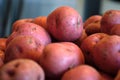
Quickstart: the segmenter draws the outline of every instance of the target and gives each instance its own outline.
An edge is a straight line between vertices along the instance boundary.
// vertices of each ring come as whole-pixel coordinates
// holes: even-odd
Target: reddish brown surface
[[[120,10],[110,10],[106,11],[103,15],[103,16],[101,20],[101,31],[105,33],[110,34],[110,32],[114,25],[119,24],[120,24]]]
[[[41,26],[45,29],[47,29],[47,22],[46,24],[47,20],[47,16],[41,16],[34,18],[33,22],[36,24],[37,24]]]
[[[15,21],[12,26],[12,32],[15,31],[20,24],[28,22],[32,23],[33,21],[33,19],[31,18],[28,18],[24,19],[20,19]]]
[[[7,38],[0,38],[0,49],[4,51],[5,51],[6,47],[6,44]]]
[[[74,68],[64,73],[64,74],[61,80],[103,80],[102,76],[100,74],[95,68],[88,65],[81,65],[79,66]]]

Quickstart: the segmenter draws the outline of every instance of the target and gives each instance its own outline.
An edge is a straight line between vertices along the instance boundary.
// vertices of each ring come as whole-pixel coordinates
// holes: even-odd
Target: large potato
[[[94,47],[93,52],[92,50],[93,54],[93,59],[95,64],[98,68],[104,72],[114,75],[116,75],[118,71],[120,68],[120,54],[119,56],[120,52],[120,36],[114,35],[112,36],[107,36],[103,38],[98,42],[97,43]]]
[[[110,32],[114,25],[119,24],[120,24],[120,10],[110,10],[106,11],[103,15],[103,16],[101,20],[101,31],[105,33],[110,34]]]
[[[94,67],[87,65],[81,65],[79,66],[78,66],[70,70],[65,72],[61,80],[104,80],[100,74]]]
[[[25,22],[27,23],[22,23],[22,24],[17,27],[19,28],[16,28],[16,29],[8,38],[6,42],[6,45],[10,44],[8,43],[12,41],[11,40],[20,35],[26,35],[34,37],[37,41],[38,39],[39,44],[43,45],[47,45],[47,44],[51,43],[51,38],[47,31],[45,29],[38,25],[33,23]]]
[[[78,46],[73,43],[69,42],[62,42],[60,43],[53,43],[49,44],[44,48],[43,53],[40,58],[39,62],[40,64],[43,68],[47,77],[50,78],[57,78],[61,77],[61,76],[64,72],[68,70],[84,63],[84,58],[83,54],[81,50]]]
[[[109,35],[102,33],[96,33],[94,34],[93,34],[89,36],[83,40],[80,46],[81,49],[84,54],[86,63],[92,65],[94,65],[93,54],[93,52],[92,52],[97,43],[103,38]],[[97,56],[97,53],[96,54]]]
[[[42,67],[35,62],[31,60],[27,59],[19,59],[12,61],[4,65],[0,68],[0,80],[45,80],[45,75],[43,70]]]
[[[22,36],[24,35],[20,36],[19,36],[13,39],[8,45],[5,52],[5,62],[8,62],[15,59],[22,58],[27,58],[37,61],[39,61],[40,56],[42,53],[42,51],[44,47],[44,45],[41,45],[38,40],[37,41],[34,37],[30,36],[26,35],[28,36]]]
[[[47,18],[47,28],[51,35],[55,38],[60,41],[73,41],[77,39],[81,36],[83,28],[83,24],[82,19],[79,13],[74,9],[68,6],[62,6],[60,7],[59,7],[50,13]]]

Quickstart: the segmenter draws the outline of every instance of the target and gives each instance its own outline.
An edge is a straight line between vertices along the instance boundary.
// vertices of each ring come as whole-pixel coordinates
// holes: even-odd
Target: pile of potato
[[[69,6],[60,6],[54,10],[47,16],[41,16],[34,18],[32,18],[20,19],[14,22],[12,26],[12,33],[6,38],[0,38],[0,80],[120,80],[120,11],[118,10],[110,10],[106,11],[103,15],[94,15],[90,17],[84,22],[83,21],[79,13],[73,8]]]

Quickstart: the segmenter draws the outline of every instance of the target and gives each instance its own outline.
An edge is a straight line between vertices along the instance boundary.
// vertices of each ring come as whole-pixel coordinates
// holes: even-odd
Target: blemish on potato
[[[20,64],[21,63],[16,63],[14,66],[17,68]]]
[[[60,18],[56,17],[56,25],[57,25],[61,22],[59,22],[59,19]],[[58,26],[55,27],[57,28]]]
[[[35,40],[35,44],[36,48],[35,46],[36,52],[38,50],[41,45],[41,44],[36,41]]]
[[[36,27],[35,27],[31,29],[33,30],[32,31],[36,30]]]
[[[13,77],[15,75],[15,71],[13,70],[7,70],[7,74],[11,77]]]
[[[77,27],[80,27],[81,22],[80,19],[81,21],[80,17],[78,17],[77,22]]]
[[[30,39],[32,38],[28,39],[28,43],[30,44],[33,43],[32,39]]]
[[[90,55],[90,52],[88,51],[85,52],[86,55]]]
[[[70,48],[66,48],[67,51],[69,52],[73,52]]]
[[[120,53],[120,50],[117,51]]]
[[[101,21],[100,20],[97,20],[93,23],[97,23]]]
[[[103,55],[103,60],[106,60],[107,56],[106,52],[104,52]]]
[[[21,47],[20,46],[16,46],[16,49],[14,49],[18,52],[22,53],[23,51]]]
[[[37,80],[41,80],[41,76],[39,75],[38,74]]]

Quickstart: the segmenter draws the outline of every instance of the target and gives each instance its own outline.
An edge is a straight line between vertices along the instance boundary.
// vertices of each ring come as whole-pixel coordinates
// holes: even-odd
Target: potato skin
[[[104,80],[114,80],[114,76],[111,75],[104,72],[101,72],[99,71]]]
[[[33,22],[38,25],[42,26],[43,28],[47,30],[47,16],[39,16],[35,18],[34,18]]]
[[[95,64],[98,68],[104,72],[105,72],[112,75],[116,75],[118,71],[120,68],[120,57],[119,52],[120,54],[119,50],[120,52],[120,37],[116,35],[112,35],[114,36],[108,36],[101,39],[96,45],[95,47],[94,45],[94,50],[92,51],[93,53],[93,59]]]
[[[101,31],[104,33],[110,34],[110,32],[114,25],[119,24],[120,24],[120,10],[110,10],[106,11],[103,15],[103,16],[101,20]]]
[[[49,44],[44,48],[43,53],[40,58],[39,64],[40,62],[40,64],[43,68],[47,77],[50,78],[57,78],[61,77],[62,74],[66,71],[70,69],[79,65],[84,64],[84,58],[83,54],[81,50],[78,46],[73,43],[69,42],[61,42],[59,43],[53,43]]]
[[[13,61],[12,61],[4,65],[0,68],[0,80],[45,80],[45,75],[43,70],[42,67],[32,60],[28,59],[18,59]]]
[[[47,20],[47,28],[51,35],[55,38],[60,41],[73,41],[79,38],[81,35],[83,28],[83,24],[82,19],[79,13],[74,9],[68,6],[62,6],[58,8],[53,11],[48,15]]]
[[[116,24],[116,26],[115,24],[111,30],[110,34],[112,35],[116,35],[120,36],[120,24]]]
[[[8,62],[15,59],[24,58],[28,58],[33,60],[38,61],[41,54],[42,54],[42,49],[43,51],[44,46],[40,44],[39,43],[38,41],[33,38],[35,37],[29,36],[25,36],[21,35],[23,36],[19,36],[13,39],[8,45],[5,52],[5,62]]]
[[[88,37],[88,36],[84,29],[83,29],[81,37],[80,37],[76,40],[72,42],[74,43],[80,47],[80,46],[84,40],[84,39]]]
[[[33,23],[33,19],[31,18],[23,18],[25,19],[20,19],[15,21],[12,26],[12,32],[16,30],[18,26],[24,23],[28,22]]]
[[[79,66],[78,66],[70,70],[65,72],[64,75],[63,75],[61,80],[103,80],[101,75],[100,74],[96,69],[91,66],[87,65],[81,65]]]

